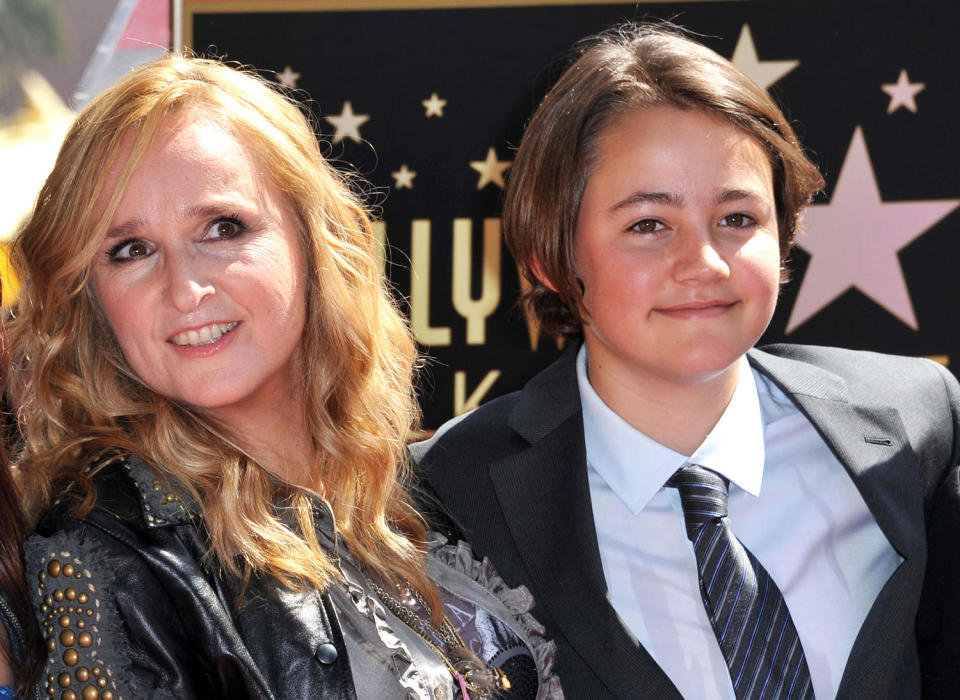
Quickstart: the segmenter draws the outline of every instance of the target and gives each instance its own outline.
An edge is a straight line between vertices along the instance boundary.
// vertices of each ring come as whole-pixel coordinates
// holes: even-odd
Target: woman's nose
[[[169,256],[165,262],[166,270],[167,295],[172,305],[180,312],[186,314],[191,313],[199,307],[203,299],[214,294],[214,286],[200,264],[188,255],[179,254]]]

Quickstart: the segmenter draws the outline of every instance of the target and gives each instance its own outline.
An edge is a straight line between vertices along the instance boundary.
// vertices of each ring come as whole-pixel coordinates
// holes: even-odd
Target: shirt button
[[[434,692],[435,700],[447,700],[447,694],[445,686],[441,684],[435,687]]]
[[[318,661],[325,665],[329,665],[335,662],[338,657],[338,652],[335,646],[330,643],[323,643],[318,648],[315,655]]]

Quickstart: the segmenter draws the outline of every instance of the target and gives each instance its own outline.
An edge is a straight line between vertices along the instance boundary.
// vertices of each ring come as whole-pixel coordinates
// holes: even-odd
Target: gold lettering
[[[377,259],[378,267],[381,275],[385,274],[386,268],[386,263],[387,229],[386,222],[382,221],[373,221],[372,226],[376,242],[374,253]]]
[[[485,343],[485,319],[493,313],[499,303],[501,290],[500,267],[502,245],[501,238],[501,223],[499,218],[488,218],[484,220],[483,231],[482,280],[480,298],[475,300],[471,297],[472,263],[471,245],[472,235],[472,223],[470,219],[458,218],[453,223],[453,304],[458,313],[467,320],[466,340],[468,345],[481,345]]]
[[[466,397],[466,371],[455,371],[454,380],[454,415],[457,416],[472,410],[477,407],[501,374],[500,370],[490,370],[469,397]]]
[[[412,222],[411,235],[411,278],[410,301],[410,319],[412,330],[419,343],[430,346],[449,346],[451,342],[451,328],[430,325],[430,253],[431,225],[428,219],[419,219]]]

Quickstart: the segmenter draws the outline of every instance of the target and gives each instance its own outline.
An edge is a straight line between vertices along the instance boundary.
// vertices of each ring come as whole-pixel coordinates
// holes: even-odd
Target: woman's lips
[[[199,347],[214,344],[238,325],[237,320],[232,322],[216,323],[209,324],[196,329],[192,329],[178,333],[169,338],[168,342],[178,346],[193,347]]]

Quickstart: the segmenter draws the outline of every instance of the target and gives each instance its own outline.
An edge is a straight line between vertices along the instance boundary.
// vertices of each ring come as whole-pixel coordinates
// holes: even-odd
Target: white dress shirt
[[[821,700],[835,697],[850,652],[860,628],[879,591],[902,560],[885,538],[849,475],[799,409],[766,377],[752,369],[743,357],[734,396],[715,427],[691,456],[681,455],[645,436],[613,412],[593,390],[587,377],[586,347],[578,355],[577,369],[583,416],[591,499],[609,599],[625,625],[671,679],[685,698],[735,698],[728,671],[699,592],[695,556],[686,534],[678,491],[662,485],[682,465],[694,462],[730,479],[729,515],[733,532],[765,567],[782,591],[805,651],[816,697]]]

